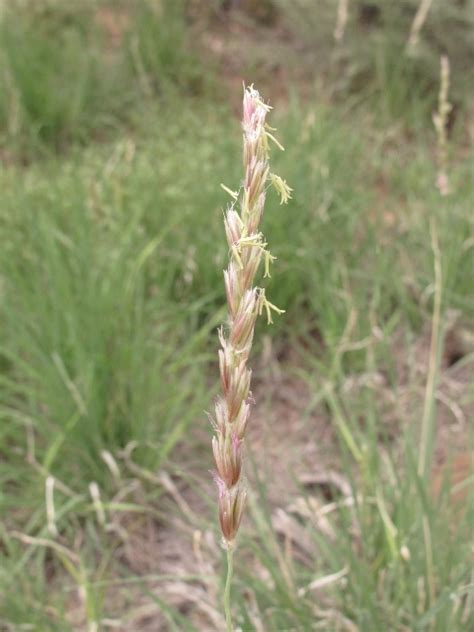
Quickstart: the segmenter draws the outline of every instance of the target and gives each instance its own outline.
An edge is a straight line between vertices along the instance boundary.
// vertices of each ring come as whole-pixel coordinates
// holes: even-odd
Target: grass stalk
[[[410,32],[408,43],[408,50],[413,51],[416,47],[418,45],[420,33],[425,23],[427,18],[430,11],[433,0],[421,0],[421,1],[413,21]]]
[[[422,420],[418,466],[418,475],[422,477],[426,476],[428,470],[434,427],[434,419],[436,399],[435,395],[442,339],[441,307],[442,301],[442,278],[441,255],[436,225],[432,222],[431,229],[431,239],[434,258],[435,285],[434,290],[434,301],[428,372]]]
[[[224,601],[227,629],[232,630],[230,607],[230,587],[232,576],[232,551],[243,513],[247,492],[242,480],[242,450],[253,397],[250,389],[252,372],[248,366],[248,360],[252,347],[256,319],[265,310],[269,324],[272,322],[271,311],[283,312],[267,300],[264,288],[255,287],[254,282],[258,269],[263,261],[266,278],[270,276],[269,267],[275,258],[270,253],[263,235],[259,229],[264,210],[267,187],[267,182],[271,183],[280,195],[282,203],[289,201],[291,190],[283,179],[269,171],[269,141],[273,141],[279,148],[283,149],[270,132],[265,119],[271,108],[261,100],[259,93],[252,87],[245,88],[243,102],[244,162],[244,179],[238,193],[222,185],[233,201],[226,211],[224,222],[230,256],[229,264],[224,273],[225,286],[228,308],[228,326],[226,332],[222,327],[219,333],[221,348],[219,355],[220,376],[223,395],[217,399],[215,407],[215,419],[211,420],[215,433],[212,444],[216,468],[215,478],[219,492],[219,520],[224,542],[228,555],[228,571],[224,597]],[[240,201],[240,214],[234,209]]]
[[[231,546],[227,546],[227,573],[224,594],[224,608],[226,624],[226,628],[227,632],[233,632],[233,628],[231,608],[231,586],[233,574],[233,549]]]

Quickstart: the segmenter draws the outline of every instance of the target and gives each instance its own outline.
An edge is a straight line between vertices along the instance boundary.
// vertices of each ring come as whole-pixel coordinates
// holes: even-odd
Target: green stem
[[[227,548],[227,575],[224,594],[224,609],[225,613],[226,625],[227,632],[233,632],[232,616],[231,612],[230,599],[231,584],[233,573],[233,549],[230,545]]]

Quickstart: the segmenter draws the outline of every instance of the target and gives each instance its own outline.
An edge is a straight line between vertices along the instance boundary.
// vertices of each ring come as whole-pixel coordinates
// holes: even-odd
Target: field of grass
[[[217,388],[217,329],[226,317],[222,270],[228,260],[221,214],[227,200],[220,182],[237,189],[241,175],[240,101],[242,80],[255,82],[275,108],[272,119],[286,152],[272,152],[273,165],[295,191],[287,207],[270,193],[262,228],[277,258],[268,287],[270,300],[286,311],[271,327],[259,322],[253,359],[255,408],[245,452],[249,500],[238,543],[232,601],[236,629],[261,632],[306,631],[468,631],[474,624],[473,526],[474,200],[473,107],[460,79],[466,58],[453,50],[451,71],[454,111],[448,138],[449,195],[437,189],[437,139],[430,115],[437,106],[438,80],[421,61],[395,51],[410,19],[378,33],[378,55],[363,47],[366,26],[349,21],[346,48],[324,55],[316,68],[317,45],[308,34],[316,18],[305,2],[273,2],[276,23],[263,24],[251,1],[225,12],[220,3],[178,2],[43,1],[16,3],[0,13],[0,569],[0,632],[224,630],[222,604],[225,564],[217,520],[208,417]],[[336,3],[327,1],[314,39],[330,47]],[[468,3],[445,19],[462,33],[472,19]],[[423,47],[433,69],[440,58]],[[409,17],[418,3],[405,2]],[[243,36],[249,43],[236,59]],[[445,18],[436,8],[433,25]]]

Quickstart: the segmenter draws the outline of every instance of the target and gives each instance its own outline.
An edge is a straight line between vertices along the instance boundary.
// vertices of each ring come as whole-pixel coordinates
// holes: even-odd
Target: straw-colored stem
[[[421,427],[418,467],[418,475],[423,478],[428,474],[434,433],[435,397],[440,357],[443,341],[441,310],[442,298],[442,278],[441,255],[436,225],[433,221],[431,225],[432,248],[434,256],[434,270],[435,274],[434,293],[434,301],[428,373]]]
[[[430,11],[433,0],[421,0],[421,1],[412,24],[408,44],[408,48],[413,50],[417,45],[419,40],[419,36],[425,22]]]
[[[334,37],[337,43],[341,43],[344,38],[345,31],[348,18],[349,8],[349,0],[339,0],[338,10],[337,15],[337,21],[334,33]]]
[[[230,601],[231,585],[233,573],[233,549],[230,545],[227,548],[227,574],[224,593],[224,608],[226,623],[226,628],[227,632],[233,632],[233,627],[231,609]]]

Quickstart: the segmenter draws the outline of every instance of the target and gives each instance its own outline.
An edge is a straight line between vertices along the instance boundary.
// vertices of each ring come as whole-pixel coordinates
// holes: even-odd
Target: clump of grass
[[[6,9],[0,19],[0,56],[2,63],[2,86],[0,100],[0,128],[4,141],[10,148],[25,153],[47,147],[59,149],[72,140],[82,141],[89,136],[94,128],[103,127],[107,116],[111,120],[122,102],[114,84],[116,78],[113,67],[104,74],[100,55],[101,39],[90,2],[74,9],[65,4],[52,7],[47,1],[23,6],[19,3],[14,3]],[[18,42],[29,43],[19,47]]]
[[[222,348],[219,352],[220,373],[223,396],[217,399],[215,410],[213,448],[217,472],[216,479],[219,490],[219,520],[227,552],[228,570],[224,599],[227,629],[232,631],[232,621],[230,607],[230,584],[232,576],[232,558],[235,540],[242,516],[246,495],[246,491],[241,479],[242,455],[242,446],[250,413],[252,397],[250,389],[251,371],[247,364],[252,345],[257,316],[266,310],[268,322],[272,322],[271,311],[283,312],[267,300],[264,288],[254,287],[255,276],[263,259],[265,263],[265,276],[270,276],[269,267],[274,258],[270,253],[263,235],[259,229],[263,214],[266,194],[267,182],[271,182],[280,194],[282,202],[287,202],[292,191],[280,177],[270,172],[268,160],[270,139],[282,148],[270,132],[266,120],[270,107],[264,103],[256,90],[252,87],[245,89],[243,105],[244,157],[244,180],[239,193],[226,189],[235,201],[227,210],[225,218],[225,229],[231,256],[229,265],[224,274],[229,316],[227,334],[221,329],[219,335]],[[236,201],[240,201],[240,214],[235,209]]]
[[[375,303],[371,305],[368,320],[382,324],[382,332],[375,327],[364,343],[363,366],[356,368],[337,363],[331,374],[314,354],[307,353],[308,369],[303,372],[310,385],[311,400],[301,418],[306,420],[308,436],[315,430],[315,424],[332,426],[339,445],[327,444],[322,450],[329,452],[328,462],[338,462],[339,479],[336,486],[321,463],[323,485],[314,480],[310,489],[301,484],[296,495],[272,508],[267,501],[269,482],[259,475],[258,498],[250,505],[254,526],[252,537],[242,543],[247,561],[241,579],[246,588],[246,603],[240,601],[238,611],[244,626],[266,629],[355,629],[380,630],[388,620],[392,629],[468,630],[472,619],[472,566],[465,546],[472,528],[474,506],[473,465],[472,452],[461,452],[468,463],[464,470],[456,471],[457,448],[450,448],[442,485],[435,486],[437,468],[431,456],[441,420],[439,401],[446,401],[442,394],[451,378],[440,369],[449,300],[446,295],[447,278],[441,268],[449,259],[441,252],[434,226],[432,230],[433,270],[426,283],[434,287],[431,345],[420,360],[418,353],[410,357],[413,340],[408,336],[400,349],[393,339]],[[471,449],[473,443],[468,418],[473,396],[462,379],[456,386],[463,395],[459,410],[454,402],[448,403],[459,416],[459,429]],[[407,376],[398,370],[384,386],[380,376],[395,358],[406,365]],[[266,572],[255,573],[247,558],[252,555]],[[301,458],[301,445],[286,446],[294,459]],[[340,341],[340,352],[347,355],[351,352],[343,335]],[[373,294],[379,293],[379,278],[373,278]],[[472,365],[472,352],[458,364]],[[259,472],[262,459],[253,453]],[[309,478],[314,474],[313,463],[308,463]],[[379,354],[387,343],[392,347]],[[397,423],[395,434],[389,425]]]
[[[125,42],[128,50],[128,60],[132,75],[136,76],[140,90],[145,97],[151,97],[169,92],[180,92],[191,96],[202,93],[210,78],[209,64],[205,71],[197,54],[190,45],[192,28],[186,17],[186,2],[182,0],[164,0],[163,2],[155,3],[140,1],[132,13],[132,22],[129,27]]]
[[[172,93],[201,94],[208,81],[201,62],[190,45],[191,35],[186,16],[186,5],[182,0],[153,3],[143,0],[132,3],[111,3],[106,0],[87,0],[77,3],[28,0],[24,2],[14,0],[0,13],[0,144],[7,158],[28,160],[34,155],[63,150],[74,144],[109,138],[123,123],[133,124],[136,111],[142,112],[143,101]]]
[[[111,162],[104,164],[101,157],[89,155],[83,160],[64,166],[50,164],[18,173],[13,169],[2,174],[4,194],[0,211],[1,231],[4,247],[2,257],[2,335],[0,350],[3,366],[2,415],[16,420],[17,440],[24,445],[29,425],[36,438],[36,456],[43,466],[62,480],[81,481],[85,470],[101,483],[104,479],[104,466],[99,457],[100,450],[122,450],[129,442],[138,441],[141,464],[157,465],[169,452],[194,414],[198,413],[205,401],[195,406],[207,387],[192,353],[202,354],[201,344],[209,326],[206,318],[197,323],[197,312],[204,299],[189,301],[186,313],[173,300],[173,287],[181,282],[184,271],[174,266],[164,246],[176,220],[165,212],[166,206],[156,202],[158,186],[163,196],[165,188],[156,182],[143,192],[143,174],[148,182],[154,168],[146,156],[135,157],[133,146],[118,144]]]

